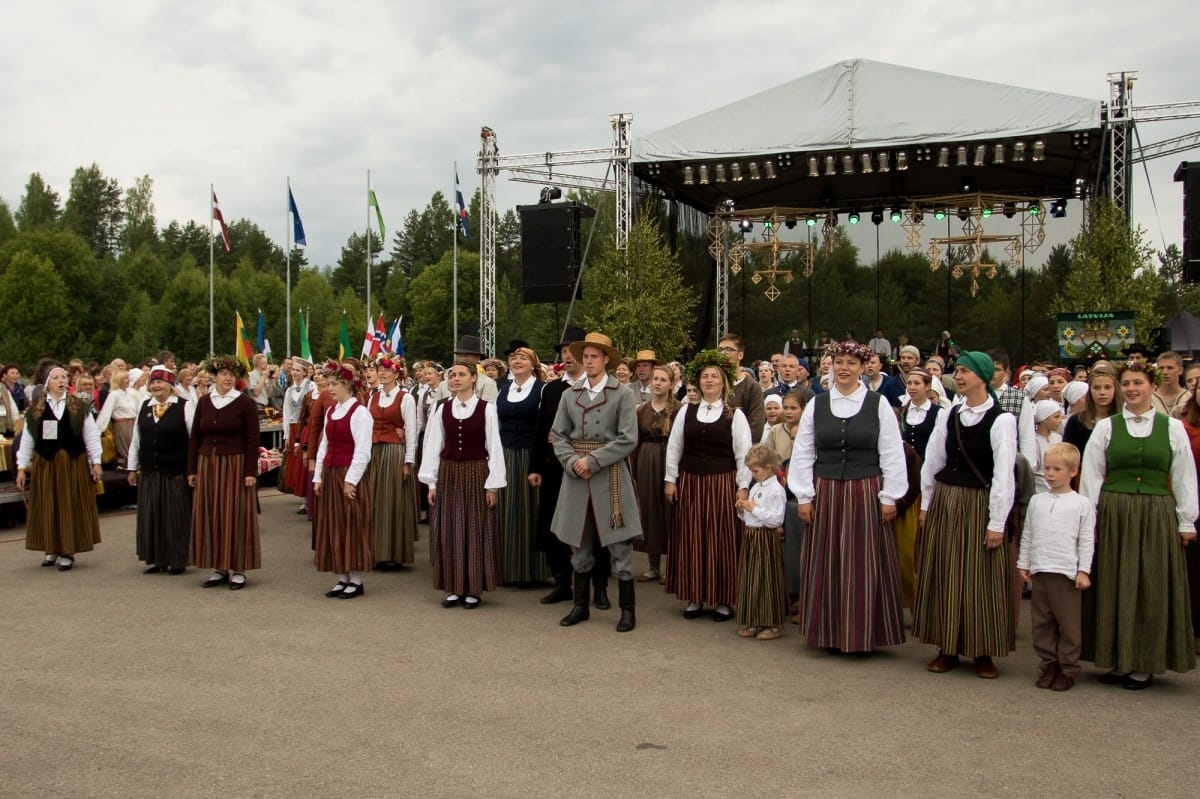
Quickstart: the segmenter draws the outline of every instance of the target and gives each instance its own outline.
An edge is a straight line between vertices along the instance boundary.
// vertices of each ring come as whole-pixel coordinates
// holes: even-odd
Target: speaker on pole
[[[1191,283],[1200,282],[1200,163],[1191,163],[1182,161],[1174,174],[1174,181],[1184,183],[1183,208],[1183,234],[1182,262],[1183,281]]]
[[[564,302],[571,300],[581,266],[580,219],[596,216],[594,209],[572,201],[560,203],[545,202],[534,205],[518,206],[521,224],[522,290],[524,303]]]

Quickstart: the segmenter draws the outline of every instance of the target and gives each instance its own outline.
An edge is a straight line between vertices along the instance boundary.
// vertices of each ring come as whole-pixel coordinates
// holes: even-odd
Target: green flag
[[[312,364],[312,357],[306,322],[303,311],[299,311],[299,318],[300,357]]]
[[[346,313],[347,312],[343,311],[339,332],[339,361],[352,356],[352,349],[347,326]]]
[[[386,241],[386,231],[380,208],[374,190],[369,190],[369,207],[374,207],[376,212],[381,241]]]

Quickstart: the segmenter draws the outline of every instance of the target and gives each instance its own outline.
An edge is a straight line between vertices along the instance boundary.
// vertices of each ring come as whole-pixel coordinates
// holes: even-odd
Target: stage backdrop
[[[1099,312],[1057,314],[1058,345],[1060,358],[1067,359],[1121,358],[1125,348],[1136,339],[1133,311],[1101,311]]]

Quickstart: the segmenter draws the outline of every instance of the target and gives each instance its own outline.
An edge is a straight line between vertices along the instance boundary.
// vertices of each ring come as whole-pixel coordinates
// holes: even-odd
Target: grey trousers
[[[571,565],[576,573],[590,573],[595,563],[594,547],[599,543],[593,514],[590,504],[585,515],[585,522],[582,539],[582,545],[578,547],[572,546]],[[624,541],[614,543],[607,546],[611,559],[611,572],[619,581],[633,580],[632,561],[633,553],[632,538]]]
[[[1043,668],[1056,661],[1063,673],[1073,677],[1079,672],[1078,660],[1081,653],[1081,616],[1082,592],[1075,588],[1075,580],[1060,573],[1034,573],[1032,581],[1031,614],[1033,646]]]

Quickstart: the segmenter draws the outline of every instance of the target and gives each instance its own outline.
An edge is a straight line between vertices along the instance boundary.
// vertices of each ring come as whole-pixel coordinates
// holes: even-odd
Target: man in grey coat
[[[596,543],[607,548],[612,558],[612,573],[618,578],[620,619],[616,627],[618,632],[631,631],[635,625],[635,604],[632,543],[642,532],[632,480],[626,460],[637,446],[638,435],[635,392],[625,390],[606,371],[609,364],[616,363],[620,357],[609,337],[595,331],[569,346],[572,356],[585,365],[584,379],[563,394],[551,431],[552,447],[565,472],[551,528],[558,539],[572,547],[573,587],[573,608],[559,623],[569,627],[589,618],[588,593]]]

